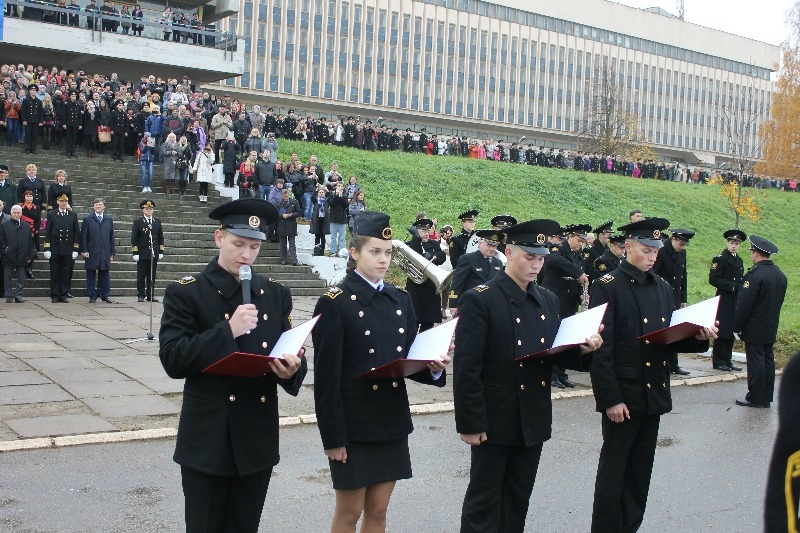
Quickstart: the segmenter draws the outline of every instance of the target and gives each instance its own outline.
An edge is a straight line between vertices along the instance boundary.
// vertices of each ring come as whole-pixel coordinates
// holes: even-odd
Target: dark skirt
[[[355,490],[374,484],[402,479],[408,479],[412,477],[408,438],[406,437],[390,441],[375,443],[351,443],[346,446],[347,454],[347,463],[329,460],[331,475],[334,489],[341,490]]]

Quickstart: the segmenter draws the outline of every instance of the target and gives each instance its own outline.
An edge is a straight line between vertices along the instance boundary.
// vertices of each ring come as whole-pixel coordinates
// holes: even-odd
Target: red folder
[[[515,358],[515,361],[522,361],[530,359],[537,359],[554,355],[581,346],[582,343],[577,343],[575,344],[570,344],[562,345],[552,348],[517,358]]]
[[[695,336],[703,327],[689,322],[683,322],[678,324],[637,337],[641,340],[647,340],[654,343],[666,345]]]
[[[205,368],[202,373],[218,374],[241,377],[260,377],[272,371],[269,363],[278,358],[263,355],[240,352],[234,352]]]
[[[358,376],[360,378],[372,379],[377,378],[388,378],[401,379],[426,369],[428,364],[437,360],[400,359],[393,361],[367,371]]]

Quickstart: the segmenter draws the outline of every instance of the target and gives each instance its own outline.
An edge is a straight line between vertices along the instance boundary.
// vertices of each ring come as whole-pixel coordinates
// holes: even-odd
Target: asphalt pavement
[[[647,512],[641,532],[706,532],[750,533],[762,530],[762,509],[766,472],[777,424],[777,409],[750,409],[733,406],[731,399],[741,395],[743,383],[734,381],[673,388],[674,412],[663,416]],[[183,500],[178,466],[171,461],[174,438],[111,445],[103,444],[0,453],[0,531],[36,533],[109,532],[177,532],[183,530]],[[589,531],[595,472],[601,443],[600,415],[594,412],[593,398],[587,396],[554,401],[554,437],[546,443],[529,511],[526,531],[553,533]],[[460,508],[469,473],[469,448],[456,436],[452,413],[414,416],[415,430],[410,439],[414,478],[398,482],[389,510],[387,532],[445,533],[458,531]],[[282,460],[275,468],[261,523],[262,532],[327,532],[335,500],[317,429],[310,424],[284,428],[281,435]]]

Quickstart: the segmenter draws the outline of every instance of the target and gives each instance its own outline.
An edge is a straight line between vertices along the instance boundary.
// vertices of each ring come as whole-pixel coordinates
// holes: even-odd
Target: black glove
[[[430,260],[433,258],[433,254],[429,252],[425,252],[424,254],[423,252],[423,257],[428,260]]]

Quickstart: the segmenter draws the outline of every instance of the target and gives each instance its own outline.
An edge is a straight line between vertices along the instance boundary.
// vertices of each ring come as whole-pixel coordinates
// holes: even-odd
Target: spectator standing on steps
[[[198,152],[192,167],[199,187],[199,198],[200,202],[207,202],[208,186],[213,180],[213,166],[215,161],[213,148],[210,144],[206,144],[203,150]]]
[[[299,266],[296,251],[295,239],[297,235],[297,219],[301,214],[301,209],[297,200],[291,197],[288,189],[281,189],[281,199],[277,206],[278,214],[278,218],[276,231],[280,242],[280,260],[282,265],[286,265],[288,261],[294,266]]]
[[[155,140],[150,132],[146,131],[138,146],[139,152],[139,161],[141,170],[140,179],[143,193],[153,192],[151,188],[153,172],[153,167],[155,156]]]

